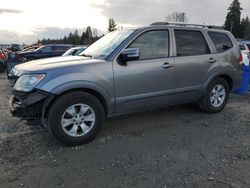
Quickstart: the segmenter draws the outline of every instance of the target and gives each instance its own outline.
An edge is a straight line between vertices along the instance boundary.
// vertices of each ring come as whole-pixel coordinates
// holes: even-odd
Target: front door
[[[140,51],[140,56],[139,60],[133,61],[129,61],[124,65],[120,65],[118,61],[114,61],[114,78],[116,101],[116,113],[122,113],[132,111],[136,111],[140,110],[153,108],[169,104],[171,101],[173,91],[174,73],[174,63],[173,58],[169,57],[169,30],[152,30],[143,33],[136,38],[127,48],[138,48]]]

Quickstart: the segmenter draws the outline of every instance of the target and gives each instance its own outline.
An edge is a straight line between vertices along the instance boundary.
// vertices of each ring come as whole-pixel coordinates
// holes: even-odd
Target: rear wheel
[[[206,95],[199,101],[199,107],[204,111],[208,113],[215,113],[219,112],[223,110],[227,104],[229,97],[229,93],[230,91],[229,86],[226,80],[218,77],[211,82],[210,83],[207,89]]]
[[[103,107],[99,100],[95,97],[87,93],[83,92],[75,92],[64,95],[57,100],[55,102],[52,106],[49,112],[48,117],[48,124],[51,131],[55,138],[64,144],[69,145],[77,145],[86,143],[91,140],[95,138],[101,127],[104,121],[104,112]]]

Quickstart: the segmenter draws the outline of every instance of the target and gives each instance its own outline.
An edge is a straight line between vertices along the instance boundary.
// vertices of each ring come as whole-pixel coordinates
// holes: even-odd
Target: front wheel
[[[86,143],[95,138],[101,127],[103,123],[104,119],[104,112],[103,107],[99,100],[94,96],[84,92],[75,92],[66,94],[56,100],[49,111],[48,118],[48,125],[52,133],[55,137],[58,140],[62,143],[68,145],[77,145]]]
[[[222,78],[217,78],[210,82],[210,83],[207,89],[207,91],[205,95],[199,102],[199,107],[204,111],[208,113],[217,113],[223,110],[227,104],[229,97],[229,93],[230,91],[229,86],[226,80]]]

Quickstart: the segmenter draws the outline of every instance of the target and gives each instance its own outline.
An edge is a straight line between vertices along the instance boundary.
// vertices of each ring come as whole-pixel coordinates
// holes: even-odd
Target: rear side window
[[[214,32],[208,32],[208,33],[214,44],[218,53],[220,53],[224,52],[233,47],[233,43],[232,42],[228,36],[228,35],[224,33]]]
[[[246,44],[249,50],[250,50],[250,44]]]
[[[175,30],[176,47],[177,51],[177,56],[189,56],[200,55],[209,54],[210,52],[206,41],[203,35],[200,31],[179,30]]]
[[[138,48],[140,51],[140,60],[150,59],[157,58],[161,58],[168,57],[169,47],[169,35],[168,30],[159,30],[155,31],[151,31],[144,33],[135,40],[129,47],[130,48]]]

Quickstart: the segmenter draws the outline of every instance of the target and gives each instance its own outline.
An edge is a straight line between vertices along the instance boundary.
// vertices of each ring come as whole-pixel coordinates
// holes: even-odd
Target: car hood
[[[47,58],[43,59],[35,60],[15,66],[15,70],[16,70],[20,73],[18,74],[23,74],[29,72],[46,72],[46,70],[52,69],[56,69],[60,68],[76,66],[81,66],[85,64],[96,63],[104,62],[104,60],[92,59],[88,57],[78,56],[61,56],[59,57]]]

